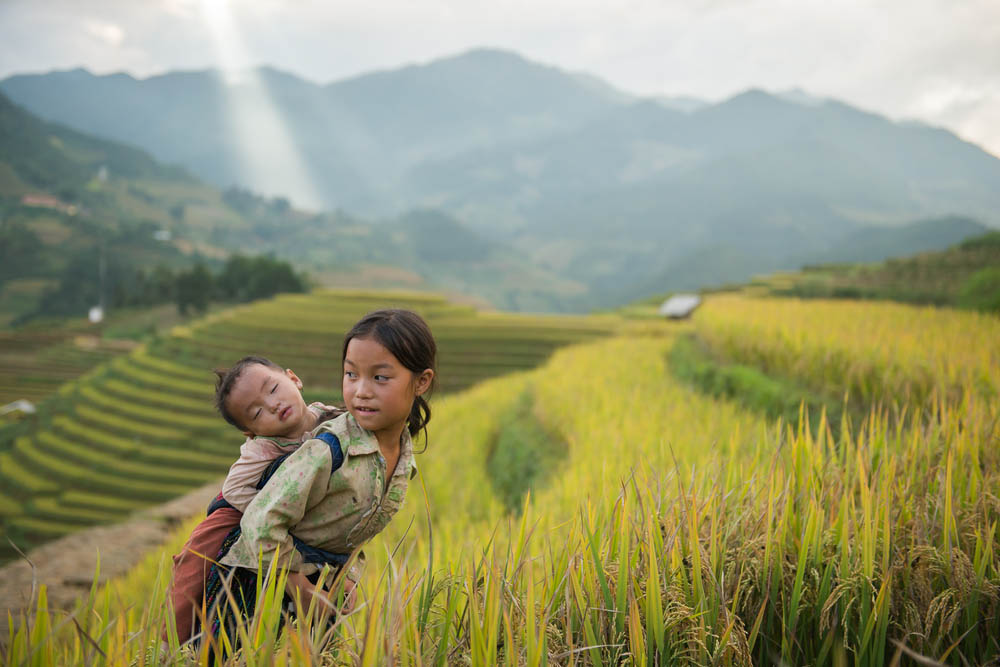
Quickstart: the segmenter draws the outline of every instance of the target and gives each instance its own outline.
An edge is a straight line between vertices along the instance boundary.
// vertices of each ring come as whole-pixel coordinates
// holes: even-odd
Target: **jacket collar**
[[[354,456],[374,454],[379,452],[379,446],[376,436],[371,432],[361,427],[350,413],[344,413],[344,434],[348,440],[344,444],[348,456]],[[407,473],[411,479],[417,472],[412,439],[408,430],[404,428],[401,440],[401,448],[395,474]]]

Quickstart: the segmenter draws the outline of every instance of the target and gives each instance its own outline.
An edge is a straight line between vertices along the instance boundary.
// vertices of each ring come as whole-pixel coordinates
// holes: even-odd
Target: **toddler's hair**
[[[217,377],[215,395],[215,405],[223,418],[230,424],[243,432],[245,426],[239,423],[235,417],[229,412],[226,401],[236,382],[247,367],[254,364],[258,364],[281,371],[283,370],[279,365],[264,357],[251,355],[238,360],[234,365],[227,369],[215,369],[214,372]]]
[[[401,309],[383,309],[366,314],[344,337],[342,354],[342,364],[345,359],[349,343],[353,338],[372,339],[387,349],[406,369],[418,374],[429,368],[436,372],[436,343],[426,322],[414,312]],[[431,417],[431,411],[428,403],[424,396],[416,396],[407,421],[407,426],[411,436],[415,436],[425,428]],[[429,396],[436,380],[436,375],[425,395]]]

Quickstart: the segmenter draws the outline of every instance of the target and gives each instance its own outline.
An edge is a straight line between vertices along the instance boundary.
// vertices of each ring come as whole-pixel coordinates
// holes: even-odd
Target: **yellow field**
[[[981,664],[1000,658],[1000,562],[997,558],[1000,464],[1000,331],[997,320],[958,312],[920,310],[880,304],[806,303],[725,296],[713,299],[699,312],[693,328],[717,355],[815,386],[834,396],[849,392],[874,407],[864,423],[843,423],[836,440],[823,425],[773,423],[732,403],[707,398],[671,377],[666,361],[678,329],[650,321],[625,336],[561,349],[539,369],[496,379],[435,402],[428,450],[418,458],[421,473],[402,512],[366,550],[369,558],[360,608],[329,631],[309,617],[279,631],[277,605],[268,602],[242,634],[237,664],[717,664],[868,665],[932,663]],[[87,613],[77,613],[80,628],[59,614],[42,612],[20,630],[4,658],[15,663],[203,663],[208,654],[159,645],[168,557],[189,530],[127,577],[93,594]],[[532,418],[567,449],[546,485],[535,490],[520,514],[509,515],[495,492],[487,462],[506,420],[524,394],[532,396]],[[908,420],[892,418],[905,408]]]
[[[841,389],[866,402],[903,403],[922,406],[937,398],[955,400],[968,391],[994,400],[1000,391],[1000,319],[988,315],[889,303],[782,299],[751,299],[721,294],[698,314],[698,332],[723,353],[779,373],[796,376],[821,389]]]

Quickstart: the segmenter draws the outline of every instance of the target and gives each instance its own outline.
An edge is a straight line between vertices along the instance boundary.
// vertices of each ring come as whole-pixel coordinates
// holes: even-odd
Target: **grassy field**
[[[21,397],[37,385],[39,396],[49,395],[58,380],[60,387],[31,418],[0,429],[0,558],[14,556],[7,537],[24,549],[87,525],[118,521],[142,506],[165,501],[222,475],[236,458],[242,437],[215,413],[212,402],[215,367],[225,366],[248,354],[263,354],[296,371],[305,382],[307,398],[340,401],[340,346],[343,334],[363,314],[375,308],[394,305],[418,310],[433,326],[439,341],[440,395],[460,390],[486,378],[534,367],[564,344],[605,336],[622,324],[617,317],[547,317],[485,313],[419,293],[378,293],[359,291],[321,291],[306,295],[292,295],[220,312],[110,359],[81,374],[88,366],[72,364],[70,354],[98,356],[108,344],[97,342],[95,350],[82,349],[71,339],[50,340],[42,335],[7,336],[4,350],[10,361],[0,375],[0,391],[7,385]],[[42,363],[51,350],[52,363]],[[79,377],[66,384],[67,375]]]
[[[789,664],[794,665],[985,664],[1000,658],[1000,568],[998,536],[1000,464],[1000,321],[972,314],[865,303],[755,299],[729,296],[710,299],[689,325],[642,321],[616,337],[558,349],[540,368],[492,379],[436,400],[428,449],[419,459],[421,474],[399,516],[370,546],[359,609],[329,629],[306,612],[282,631],[276,600],[262,604],[252,624],[242,629],[237,664],[559,664]],[[190,526],[128,576],[94,592],[75,614],[48,612],[42,597],[33,620],[18,627],[4,658],[9,663],[206,663],[208,655],[158,643],[168,619],[163,603],[170,555]],[[700,389],[676,370],[675,344],[695,340],[708,358],[728,368],[743,366],[793,387],[867,404],[867,411],[843,410],[837,429],[804,411],[792,424],[740,394],[761,383],[735,383],[729,395]],[[527,488],[486,463],[498,460],[497,446],[519,450],[524,442],[546,463]],[[265,580],[265,593],[281,583],[278,572]],[[517,467],[524,450],[500,458]],[[183,394],[184,377],[165,390]]]
[[[772,294],[808,298],[834,298],[892,300],[907,303],[950,306],[995,313],[1000,312],[1000,232],[994,231],[981,236],[970,238],[950,248],[867,264],[835,264],[806,267],[800,272],[777,274],[755,280],[751,285]]]

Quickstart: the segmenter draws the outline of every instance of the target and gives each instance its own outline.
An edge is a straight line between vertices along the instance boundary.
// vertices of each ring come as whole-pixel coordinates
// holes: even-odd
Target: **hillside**
[[[237,631],[245,649],[233,663],[406,664],[750,665],[771,663],[875,667],[891,663],[988,664],[1000,658],[1000,585],[997,447],[1000,320],[973,313],[878,303],[800,301],[724,295],[711,298],[690,325],[649,322],[614,337],[562,348],[535,371],[494,378],[436,402],[428,451],[420,456],[420,485],[412,484],[401,512],[368,547],[358,609],[328,622],[304,609],[288,624],[273,593],[281,578],[269,576],[261,584],[263,602]],[[164,595],[169,557],[185,537],[186,526],[129,574],[85,596],[75,611],[50,611],[42,594],[34,622],[14,621],[17,636],[3,658],[14,664],[33,656],[39,664],[142,661],[206,665],[206,654],[181,649],[170,635]],[[671,362],[676,346],[692,335],[720,362],[865,405],[860,421],[845,411],[837,427],[825,420],[785,423],[748,404],[739,390],[729,398],[710,395],[675,375]],[[237,640],[233,631],[214,644]]]
[[[117,291],[137,283],[139,273],[149,275],[157,267],[172,269],[190,265],[197,256],[219,259],[228,253],[211,241],[218,228],[245,229],[248,222],[223,202],[219,192],[202,184],[183,169],[163,165],[148,154],[133,147],[86,135],[58,124],[42,121],[0,95],[0,312],[0,325],[34,314],[80,317],[102,300],[110,309],[118,305]],[[103,274],[104,294],[99,293]]]
[[[1000,231],[969,237],[947,249],[891,258],[883,262],[856,264],[835,263],[809,266],[796,273],[783,273],[757,279],[750,283],[751,288],[761,288],[771,294],[804,298],[832,298],[877,299],[965,308],[1000,313]]]
[[[275,195],[264,164],[250,168],[253,156],[269,153],[262,136],[233,136],[241,110],[266,100],[289,138],[277,148],[294,153],[306,189],[318,190],[321,204],[365,219],[392,220],[414,208],[438,209],[521,261],[517,274],[532,266],[535,284],[562,283],[553,295],[508,298],[505,307],[588,310],[667,290],[742,280],[763,272],[794,269],[823,255],[837,254],[844,262],[884,260],[862,238],[870,228],[891,229],[920,220],[968,217],[990,227],[1000,226],[1000,160],[944,130],[911,123],[898,123],[836,101],[751,90],[714,104],[684,104],[682,110],[660,100],[637,99],[596,81],[499,51],[477,50],[440,60],[320,85],[266,67],[256,71],[256,93],[245,83],[229,87],[216,72],[176,72],[141,80],[122,74],[98,77],[82,70],[10,77],[0,83],[0,89],[38,114],[100,135],[130,141],[223,187],[233,183]],[[900,252],[889,237],[887,253]]]
[[[55,123],[42,121],[0,95],[0,284],[0,326],[38,315],[81,316],[101,301],[99,267],[103,266],[105,284],[104,303],[109,308],[163,302],[163,271],[177,270],[199,261],[214,266],[232,252],[275,255],[313,276],[317,284],[366,287],[437,288],[507,309],[546,310],[563,298],[585,292],[585,286],[535,267],[504,243],[486,238],[439,210],[412,210],[389,219],[362,219],[345,212],[314,214],[295,209],[286,198],[267,198],[234,186],[221,191],[204,184],[180,168],[165,166],[137,148],[89,136]]]
[[[341,375],[339,345],[343,333],[366,312],[382,306],[410,307],[423,315],[434,329],[439,347],[439,394],[448,395],[488,378],[537,366],[562,345],[609,335],[622,323],[618,317],[524,316],[482,312],[432,296],[415,293],[348,291],[321,291],[306,295],[290,295],[218,312],[139,347],[66,384],[30,418],[0,429],[0,536],[26,548],[88,525],[119,521],[136,509],[169,499],[223,475],[235,458],[242,438],[217,415],[213,406],[214,368],[227,365],[248,354],[262,354],[295,371],[305,382],[307,398],[339,401]],[[11,557],[11,549],[3,545],[0,555]]]

